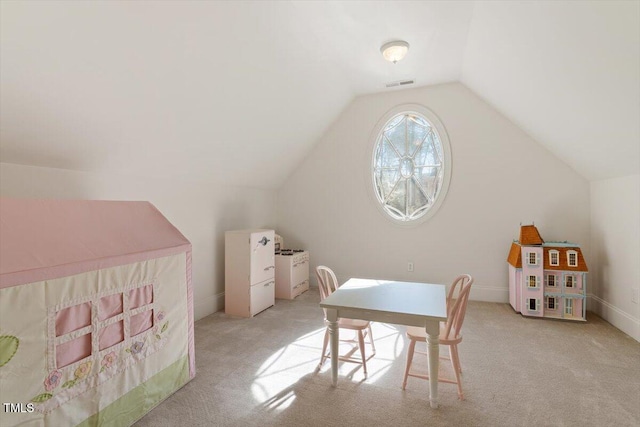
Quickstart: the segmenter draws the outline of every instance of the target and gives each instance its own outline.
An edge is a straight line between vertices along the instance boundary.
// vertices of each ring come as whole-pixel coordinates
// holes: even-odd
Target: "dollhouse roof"
[[[574,271],[578,271],[587,272],[588,270],[584,257],[579,246],[573,245],[548,243],[548,244],[543,245],[544,257],[544,269],[547,270]],[[559,253],[559,266],[551,266],[550,261],[549,252],[556,249]],[[577,267],[568,266],[568,258],[567,251],[575,251],[577,254]]]
[[[542,246],[543,250],[543,266],[545,270],[572,271],[576,271],[587,272],[588,270],[584,257],[579,246],[576,244],[565,242],[544,242],[537,229],[534,225],[521,226],[520,239],[522,240],[512,242],[507,259],[509,264],[517,268],[522,268],[522,246]],[[577,254],[577,266],[569,266],[568,261],[568,251],[575,251]],[[558,251],[558,266],[551,266],[549,252],[553,250]]]
[[[0,203],[0,288],[64,277],[90,271],[177,254],[190,250],[190,243],[151,203],[143,201],[34,200],[1,198]]]
[[[580,248],[577,246],[547,246],[546,243],[543,247],[544,270],[573,271],[587,272],[588,270],[585,260]],[[507,260],[509,264],[517,268],[522,268],[522,260],[521,251],[522,246],[517,242],[513,242],[511,246]],[[567,252],[570,250],[574,250],[577,254],[577,267],[568,266],[568,259]],[[559,266],[553,266],[550,265],[549,251],[556,250],[559,252]]]
[[[535,225],[525,225],[521,226],[519,243],[523,245],[540,245],[544,243],[544,241],[540,235]]]
[[[512,242],[507,261],[509,264],[517,268],[521,268],[522,267],[521,256],[521,246],[516,242]]]

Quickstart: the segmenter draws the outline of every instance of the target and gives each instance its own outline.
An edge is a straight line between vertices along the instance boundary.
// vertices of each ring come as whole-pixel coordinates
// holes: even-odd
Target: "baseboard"
[[[196,321],[207,316],[215,312],[224,310],[224,292],[219,294],[210,296],[205,298],[199,298],[197,302],[194,303],[194,317]]]
[[[606,301],[589,293],[587,303],[588,310],[592,311],[637,341],[640,341],[640,319],[636,318]]]

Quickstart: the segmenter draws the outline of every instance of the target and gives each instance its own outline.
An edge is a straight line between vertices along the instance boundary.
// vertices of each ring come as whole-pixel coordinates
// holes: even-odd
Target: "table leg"
[[[432,408],[438,408],[438,385],[439,363],[439,322],[430,322],[426,325],[428,357],[429,382],[430,394],[430,404]]]
[[[327,317],[329,332],[330,341],[331,363],[332,385],[334,387],[338,386],[337,385],[339,350],[339,330],[338,325],[337,310],[333,309],[327,309]]]

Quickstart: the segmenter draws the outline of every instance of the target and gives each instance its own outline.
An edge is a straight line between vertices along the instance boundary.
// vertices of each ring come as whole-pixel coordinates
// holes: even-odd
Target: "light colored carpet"
[[[378,323],[372,324],[377,353],[368,363],[369,376],[365,379],[360,364],[341,363],[337,388],[331,387],[330,361],[315,373],[320,355],[324,329],[317,288],[313,288],[293,301],[276,300],[276,305],[251,319],[234,318],[219,312],[196,322],[195,331],[197,377],[140,420],[135,426],[506,426],[640,426],[640,344],[590,312],[586,323],[525,318],[513,311],[509,305],[470,301],[463,331],[464,338],[459,348],[463,372],[464,401],[457,400],[456,385],[439,383],[440,408],[433,410],[428,405],[428,381],[410,377],[406,391],[401,390],[407,344],[404,327]],[[426,356],[420,356],[415,363],[426,367]],[[450,372],[448,361],[440,364]]]

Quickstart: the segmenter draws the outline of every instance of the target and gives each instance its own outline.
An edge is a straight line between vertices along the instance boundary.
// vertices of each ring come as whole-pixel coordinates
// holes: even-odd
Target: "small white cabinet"
[[[275,299],[274,231],[261,229],[226,231],[225,236],[225,314],[246,317],[251,317],[274,305]]]
[[[309,251],[296,252],[291,255],[275,255],[275,262],[276,270],[275,275],[276,286],[275,297],[281,299],[293,299],[309,289]]]

